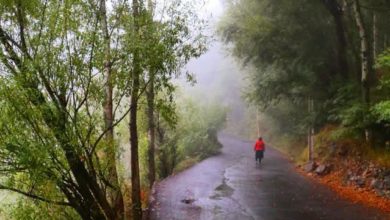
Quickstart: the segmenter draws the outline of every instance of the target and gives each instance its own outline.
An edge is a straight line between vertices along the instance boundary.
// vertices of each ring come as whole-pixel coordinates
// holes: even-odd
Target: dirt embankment
[[[378,208],[390,213],[390,168],[386,168],[369,161],[355,156],[338,155],[331,159],[325,160],[322,162],[310,162],[298,167],[300,172],[317,182],[326,185],[336,192],[342,197],[350,200],[354,202],[363,204],[367,206]]]

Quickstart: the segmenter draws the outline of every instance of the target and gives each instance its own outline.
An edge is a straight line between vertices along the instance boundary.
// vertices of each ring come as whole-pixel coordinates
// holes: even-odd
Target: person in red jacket
[[[262,159],[264,155],[265,148],[265,144],[262,138],[263,137],[259,137],[254,146],[255,156],[256,163],[259,163],[260,164]]]

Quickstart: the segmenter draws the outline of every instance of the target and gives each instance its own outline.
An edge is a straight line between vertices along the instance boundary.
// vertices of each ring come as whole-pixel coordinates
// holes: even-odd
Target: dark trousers
[[[264,155],[264,151],[260,150],[261,151],[256,151],[255,156],[255,160],[261,162],[262,159]]]

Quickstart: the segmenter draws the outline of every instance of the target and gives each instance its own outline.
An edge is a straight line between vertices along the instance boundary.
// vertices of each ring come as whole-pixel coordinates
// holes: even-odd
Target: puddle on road
[[[229,197],[234,194],[234,189],[228,185],[227,185],[226,181],[228,180],[225,178],[224,177],[222,184],[215,188],[215,194],[211,196],[210,195],[210,199],[216,200],[220,200],[225,197]]]
[[[196,199],[189,198],[185,198],[187,199],[182,199],[181,202],[185,204],[191,204],[196,201],[194,200]]]
[[[223,213],[223,211],[221,207],[219,206],[214,206],[213,210],[212,211],[213,215],[216,216],[217,216]]]

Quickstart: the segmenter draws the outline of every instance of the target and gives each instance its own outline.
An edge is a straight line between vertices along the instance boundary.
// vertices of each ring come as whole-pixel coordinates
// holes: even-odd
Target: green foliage
[[[387,50],[381,54],[378,58],[375,66],[377,71],[378,77],[379,78],[378,83],[376,89],[375,89],[377,94],[374,94],[379,97],[378,100],[381,100],[381,97],[390,97],[390,50]]]
[[[376,145],[385,146],[389,139],[390,133],[390,103],[389,99],[390,95],[390,71],[389,56],[390,58],[389,50],[385,50],[378,58],[375,66],[378,74],[378,82],[376,87],[373,92],[373,103],[370,109],[370,114],[372,122],[375,126],[374,128],[376,132]]]
[[[249,103],[259,108],[263,116],[261,125],[267,127],[261,129],[270,136],[286,135],[293,139],[303,139],[309,127],[314,127],[317,131],[329,123],[339,124],[346,133],[358,134],[363,139],[364,130],[371,129],[375,137],[379,140],[375,135],[388,136],[388,97],[390,97],[389,75],[390,59],[389,50],[382,45],[387,45],[386,40],[379,35],[374,37],[368,34],[369,48],[373,45],[375,39],[376,51],[384,51],[376,60],[376,75],[369,76],[371,81],[367,83],[371,89],[369,95],[371,103],[363,103],[362,95],[364,86],[361,81],[359,52],[360,40],[353,12],[349,5],[342,6],[341,1],[320,1],[300,0],[296,1],[282,0],[239,0],[237,1],[227,1],[227,10],[219,25],[219,34],[226,43],[234,56],[247,66],[247,86],[244,92],[245,97]],[[374,2],[370,1],[360,1],[373,8],[363,8],[363,19],[368,28],[373,26],[372,12],[376,15],[375,29],[387,36],[390,30],[385,21],[388,13],[377,9],[389,4],[383,1]],[[308,103],[309,99],[314,101],[314,109],[309,111]],[[369,50],[369,58],[371,62],[373,52]]]
[[[276,132],[282,134],[287,132],[293,135],[301,135],[305,133],[309,124],[317,125],[324,120],[322,114],[326,110],[322,106],[332,93],[331,84],[332,76],[329,72],[334,68],[335,58],[333,49],[337,42],[333,34],[333,26],[331,22],[331,18],[319,1],[298,0],[293,3],[286,0],[268,1],[242,0],[238,1],[229,1],[227,11],[220,24],[220,34],[225,41],[231,45],[232,53],[246,64],[250,65],[247,81],[247,86],[244,92],[248,102],[258,107],[270,117],[274,118]],[[315,112],[306,114],[308,96],[315,101]]]
[[[178,121],[175,127],[169,126],[169,124],[162,124],[158,131],[163,137],[163,144],[158,147],[158,172],[160,177],[165,177],[169,175],[175,170],[180,170],[192,164],[196,161],[204,159],[212,155],[217,154],[222,146],[217,139],[217,134],[224,126],[226,118],[226,109],[217,105],[209,105],[201,103],[196,103],[192,100],[187,98],[181,98],[178,111]],[[194,158],[199,158],[195,160]]]
[[[104,152],[116,152],[111,143],[107,143],[105,124],[102,112],[106,94],[106,83],[103,75],[104,63],[106,59],[105,46],[105,37],[101,32],[100,1],[79,0],[53,1],[34,0],[30,1],[14,0],[0,0],[0,111],[0,172],[3,177],[0,180],[0,188],[30,197],[31,202],[15,204],[14,219],[76,219],[75,212],[86,219],[95,219],[112,218],[112,213],[117,212],[110,205],[110,191],[119,191],[121,187],[112,181],[109,166],[117,162],[110,159]],[[176,124],[173,95],[172,79],[189,59],[200,56],[205,50],[206,39],[200,32],[202,25],[196,24],[197,18],[191,16],[194,8],[186,8],[178,1],[167,3],[159,20],[145,9],[143,3],[139,17],[134,18],[131,3],[124,1],[110,1],[107,17],[111,55],[109,65],[112,70],[114,90],[113,96],[114,126],[118,126],[127,115],[130,107],[128,102],[124,101],[130,94],[134,71],[139,75],[141,88],[145,87],[149,80],[146,73],[154,72],[156,91],[160,91],[158,105],[165,119],[172,124]],[[136,55],[143,58],[138,60],[133,59]],[[145,139],[141,139],[141,145],[145,145]],[[55,215],[62,210],[63,215]],[[134,23],[138,24],[140,28],[136,28]],[[135,66],[141,70],[135,71]],[[196,27],[200,29],[192,31]]]
[[[179,135],[180,131],[176,130],[169,125],[163,126],[162,124],[159,129],[160,141],[157,151],[157,173],[160,178],[164,178],[172,174],[175,168],[179,162],[183,159],[182,155],[179,151],[178,146]]]
[[[340,122],[342,126],[360,130],[364,129],[365,126],[367,126],[367,121],[365,121],[365,116],[367,112],[367,107],[361,102],[359,97],[355,94],[359,94],[359,89],[358,85],[354,84],[348,84],[338,89],[338,90],[333,99],[329,101],[328,105],[332,107],[329,115],[327,120],[335,122]]]
[[[376,67],[379,68],[385,68],[383,67],[387,68],[390,67],[390,50],[387,50],[385,51],[381,54],[379,56],[376,61]]]
[[[7,219],[20,220],[37,220],[41,219],[64,220],[77,220],[81,219],[74,210],[68,207],[60,207],[56,206],[56,207],[51,206],[46,203],[38,203],[31,200],[20,200],[15,204],[11,205],[7,205],[7,209],[4,213]]]
[[[382,101],[373,106],[371,110],[376,119],[378,123],[390,123],[390,101]]]
[[[220,145],[217,139],[217,132],[223,128],[226,117],[226,111],[222,107],[215,105],[208,106],[196,105],[190,100],[188,102],[181,105],[184,108],[180,114],[181,122],[176,128],[182,133],[178,143],[180,151],[182,151],[184,155],[191,157],[198,155],[202,159],[219,152]]]
[[[305,104],[307,103],[295,103],[287,100],[283,100],[277,104],[266,109],[263,114],[273,122],[263,126],[265,126],[267,130],[272,130],[274,135],[282,135],[301,136],[307,132],[307,126],[310,122],[309,117],[306,112],[299,110],[306,107]]]

